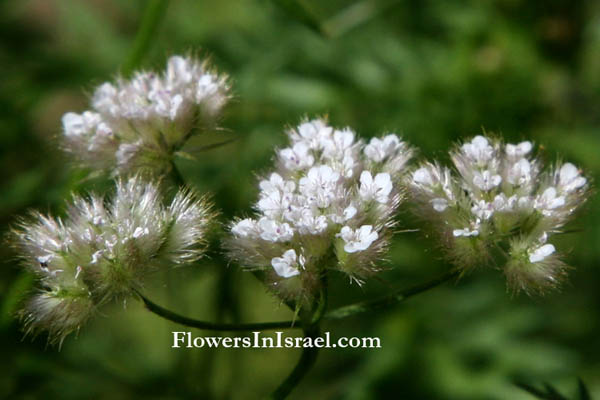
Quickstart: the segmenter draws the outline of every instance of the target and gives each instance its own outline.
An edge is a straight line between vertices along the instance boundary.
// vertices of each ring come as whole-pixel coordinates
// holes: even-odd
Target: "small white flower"
[[[336,192],[337,184],[340,178],[340,174],[327,165],[313,166],[308,172],[306,176],[300,179],[299,184],[300,191],[310,202],[322,208],[330,207],[331,201],[336,197]]]
[[[526,159],[522,158],[515,163],[509,168],[508,173],[506,178],[509,183],[513,185],[521,186],[526,184],[531,181],[531,166],[530,162]]]
[[[488,191],[496,187],[501,183],[502,179],[500,175],[494,174],[488,170],[481,172],[475,172],[473,176],[473,184],[481,190]]]
[[[257,204],[258,209],[262,211],[267,216],[271,218],[276,218],[282,215],[287,210],[288,210],[293,200],[293,192],[295,188],[295,183],[291,181],[285,181],[278,173],[272,173],[269,180],[264,180],[260,182],[261,193],[259,202]]]
[[[331,137],[333,130],[333,128],[326,126],[322,120],[314,120],[308,122],[302,123],[291,136],[294,141],[304,141],[312,150],[322,150]]]
[[[324,141],[323,146],[323,153],[324,157],[336,159],[343,159],[351,148],[354,143],[354,137],[355,135],[353,131],[349,129],[342,130],[334,130],[332,137],[328,140]]]
[[[529,252],[529,260],[531,263],[535,263],[543,261],[545,258],[551,255],[555,252],[555,247],[551,244],[545,244]]]
[[[355,230],[347,226],[343,227],[338,235],[345,241],[344,250],[348,253],[353,253],[363,251],[369,248],[374,241],[378,239],[378,233],[374,231],[372,225],[362,225],[359,229]]]
[[[393,187],[389,173],[378,173],[374,179],[369,171],[362,171],[360,178],[361,185],[359,191],[359,192],[362,199],[368,201],[373,199],[380,203],[385,204],[388,200]]]
[[[282,242],[289,241],[294,236],[294,231],[288,223],[281,223],[263,216],[258,222],[258,226],[260,230],[260,237],[264,240],[272,242]]]
[[[555,187],[547,187],[541,195],[535,198],[534,203],[534,208],[542,211],[543,215],[551,215],[553,210],[554,210],[565,205],[565,199],[563,196],[559,196]]]
[[[518,198],[515,194],[507,199],[504,193],[500,194],[495,196],[492,203],[494,211],[503,212],[509,212],[513,210],[517,204]]]
[[[287,148],[283,149],[279,152],[279,156],[283,163],[285,167],[290,170],[298,170],[307,168],[311,167],[314,163],[314,156],[311,154],[310,149],[305,142],[298,142],[291,148]]]
[[[438,212],[442,212],[445,211],[448,206],[448,202],[447,199],[441,198],[435,198],[430,201],[434,210]]]
[[[491,218],[494,213],[495,209],[494,204],[487,202],[483,200],[476,201],[470,211],[479,218],[485,220]]]
[[[532,143],[528,141],[525,141],[518,144],[506,144],[505,151],[507,156],[511,159],[518,159],[523,157],[529,153],[532,149]]]
[[[299,266],[303,263],[300,263],[302,256],[298,259],[297,255],[294,249],[290,249],[283,253],[282,257],[276,257],[271,260],[271,264],[277,274],[283,278],[289,278],[300,274]]]
[[[434,182],[430,173],[428,169],[424,167],[417,169],[413,174],[413,183],[426,186],[433,186]]]
[[[401,148],[401,141],[395,134],[391,134],[386,136],[381,139],[377,138],[372,138],[368,145],[365,147],[364,152],[367,157],[371,160],[378,163],[383,161],[387,158],[395,154],[397,150]]]
[[[580,176],[580,172],[573,164],[569,163],[565,163],[561,168],[559,172],[559,176],[558,185],[559,189],[567,193],[568,193],[580,188],[585,185],[587,181],[584,177]]]
[[[252,219],[249,218],[241,220],[232,226],[231,231],[236,236],[244,238],[250,237],[250,238],[258,236],[258,226],[256,221]]]
[[[464,154],[472,161],[479,164],[484,164],[491,160],[493,156],[494,152],[493,148],[485,137],[481,136],[475,136],[470,143],[465,143],[461,148]]]
[[[328,226],[327,221],[327,217],[323,215],[317,215],[315,211],[317,211],[310,208],[301,208],[295,213],[294,217],[295,217],[293,221],[295,226],[298,230],[300,234],[309,234],[316,235],[321,233],[325,231]]]
[[[456,237],[463,237],[478,236],[479,234],[479,230],[477,229],[471,229],[467,227],[468,228],[461,229],[457,229],[453,230],[453,236]]]

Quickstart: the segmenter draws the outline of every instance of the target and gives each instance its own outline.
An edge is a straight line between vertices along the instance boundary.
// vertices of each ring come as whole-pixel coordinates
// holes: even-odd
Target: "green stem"
[[[400,289],[382,297],[372,300],[357,303],[340,307],[325,314],[324,319],[342,319],[353,315],[372,311],[391,306],[404,301],[413,296],[431,289],[451,280],[459,277],[460,273],[455,270],[446,273],[427,282],[404,289]]]
[[[171,176],[175,185],[179,187],[183,187],[186,186],[185,180],[174,162],[171,162]]]
[[[290,374],[271,395],[270,398],[274,400],[285,399],[300,382],[305,376],[315,363],[318,355],[319,347],[303,347],[301,356],[298,362]],[[311,324],[303,330],[305,338],[311,338],[312,342],[320,335],[320,329],[319,324]]]
[[[313,346],[311,347],[303,347],[300,358],[292,371],[288,376],[271,395],[270,398],[276,400],[285,399],[307,374],[316,362],[319,350],[318,347]],[[327,276],[323,275],[321,282],[322,286],[319,297],[312,305],[309,312],[301,308],[299,313],[302,323],[304,338],[310,338],[312,343],[320,336],[320,322],[326,311],[328,302],[327,293]]]
[[[144,296],[140,293],[136,291],[137,294],[143,302],[145,306],[149,311],[170,321],[186,326],[205,330],[224,331],[255,331],[281,329],[301,328],[299,326],[293,326],[293,321],[287,321],[241,324],[213,323],[194,319],[179,315],[156,304]]]
[[[123,67],[122,71],[125,76],[129,76],[133,71],[134,69],[138,67],[149,48],[152,39],[156,31],[161,20],[166,13],[168,2],[167,0],[147,0],[147,4],[142,17],[141,23],[135,38],[132,49]]]
[[[321,320],[337,320],[391,306],[404,301],[420,293],[424,292],[457,278],[460,274],[456,271],[451,271],[427,282],[404,289],[397,290],[385,296],[372,300],[357,303],[345,306],[326,312],[326,295],[322,293],[315,312],[312,317],[312,323],[317,323]],[[152,302],[140,293],[136,292],[149,311],[163,318],[182,325],[208,330],[223,331],[241,331],[285,329],[296,329],[302,327],[293,321],[284,321],[261,323],[243,324],[212,323],[186,317],[164,308]],[[293,312],[295,310],[294,305],[286,303]]]

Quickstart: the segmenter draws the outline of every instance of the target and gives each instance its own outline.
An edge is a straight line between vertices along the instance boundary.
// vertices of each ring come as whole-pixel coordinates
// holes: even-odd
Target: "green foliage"
[[[260,174],[270,166],[273,147],[284,144],[283,126],[296,123],[304,116],[328,115],[333,125],[352,125],[363,138],[394,130],[422,150],[422,156],[442,157],[453,140],[485,131],[500,133],[508,140],[529,139],[544,147],[548,162],[559,153],[597,179],[600,173],[598,108],[600,104],[600,5],[591,1],[462,0],[386,1],[214,1],[172,0],[141,62],[141,67],[161,67],[169,54],[192,51],[210,55],[216,68],[231,75],[235,97],[220,124],[224,129],[196,139],[184,152],[233,138],[238,140],[178,161],[183,177],[200,191],[210,192],[221,211],[221,222],[249,213],[257,192],[253,170]],[[414,298],[399,307],[323,324],[322,330],[338,336],[380,336],[383,349],[322,350],[315,367],[290,398],[531,399],[531,395],[511,384],[517,378],[525,382],[553,382],[539,393],[567,393],[577,375],[586,382],[590,398],[600,396],[600,302],[598,261],[600,257],[600,199],[595,195],[575,227],[578,233],[561,235],[556,247],[571,251],[567,262],[576,267],[563,291],[543,298],[510,297],[497,271],[476,270],[460,282]],[[92,189],[104,193],[113,185],[108,179],[74,170],[55,146],[62,113],[83,110],[87,102],[82,94],[121,70],[130,56],[145,1],[28,0],[0,2],[0,169],[0,229],[2,233],[30,207],[60,215],[68,193]],[[5,367],[0,377],[0,398],[120,399],[231,398],[264,398],[291,370],[299,355],[297,350],[263,349],[173,351],[170,331],[182,329],[147,312],[134,301],[108,310],[58,350],[45,347],[45,337],[22,340],[18,322],[10,318],[29,279],[16,267],[14,251],[0,246],[0,347]],[[156,302],[191,317],[222,322],[290,320],[294,315],[270,296],[253,276],[226,264],[215,231],[208,257],[195,265],[156,275],[145,289]],[[335,275],[330,283],[330,307],[378,297],[394,288],[425,281],[447,270],[431,242],[416,231],[396,234],[383,279],[358,287]],[[408,214],[401,216],[400,230],[418,227]]]

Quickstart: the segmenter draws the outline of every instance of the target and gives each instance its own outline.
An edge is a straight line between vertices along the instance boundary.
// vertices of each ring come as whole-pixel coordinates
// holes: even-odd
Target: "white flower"
[[[354,230],[348,226],[344,226],[338,235],[345,241],[344,249],[347,253],[351,253],[363,251],[369,248],[374,241],[378,239],[378,233],[374,231],[372,225],[363,225],[358,230]]]
[[[288,278],[301,274],[298,266],[302,266],[302,255],[299,260],[294,249],[290,249],[283,253],[282,257],[276,257],[271,260],[271,264],[277,274],[283,278]]]
[[[282,215],[287,210],[288,210],[293,200],[293,192],[295,188],[295,183],[292,181],[285,181],[278,173],[272,173],[269,180],[264,180],[260,182],[261,191],[260,196],[261,198],[257,204],[259,210],[260,210],[267,216],[271,218],[276,218]]]
[[[501,183],[502,179],[500,175],[494,174],[488,170],[481,172],[476,171],[473,175],[473,184],[481,190],[488,191],[496,187]]]
[[[112,136],[112,131],[108,125],[101,118],[100,114],[87,111],[81,114],[78,114],[71,112],[66,113],[62,118],[64,133],[67,137],[77,137],[87,135],[92,135],[96,134],[102,136]]]
[[[316,235],[321,233],[327,229],[328,225],[326,216],[317,214],[316,210],[307,207],[301,208],[297,206],[295,212],[291,213],[291,219],[300,234],[309,234]]]
[[[520,186],[527,184],[531,181],[531,166],[530,162],[526,159],[522,158],[515,163],[510,167],[508,171],[507,178],[508,183],[513,185]]]
[[[482,136],[475,136],[470,143],[465,143],[461,148],[464,154],[472,161],[479,164],[484,164],[491,160],[493,156],[494,152],[493,148],[489,143],[488,139]]]
[[[258,237],[258,226],[256,221],[252,219],[248,218],[239,221],[231,227],[231,232],[236,236],[244,238],[251,237]]]
[[[343,130],[335,130],[331,138],[323,142],[323,153],[324,157],[336,159],[343,159],[348,153],[354,143],[354,132],[348,128]]]
[[[486,220],[492,217],[493,213],[494,215],[495,208],[493,203],[486,202],[485,200],[476,201],[471,210],[474,215],[481,219]]]
[[[478,236],[479,234],[479,230],[477,229],[471,229],[467,227],[467,228],[453,230],[453,236],[456,237],[463,237]]]
[[[302,141],[308,145],[312,150],[322,150],[331,137],[334,128],[325,125],[323,121],[319,120],[314,120],[303,123],[298,127],[296,131],[291,134],[291,137],[295,142]]]
[[[507,196],[503,193],[495,196],[492,203],[494,211],[505,212],[509,212],[513,210],[517,204],[518,200],[518,196],[514,195],[508,198],[505,197]],[[523,198],[523,202],[527,200],[527,198]],[[527,207],[522,207],[525,208]]]
[[[433,186],[434,182],[431,175],[429,171],[426,167],[422,167],[418,169],[413,173],[413,183],[426,186]]]
[[[551,215],[553,210],[565,205],[565,198],[562,196],[557,196],[557,191],[555,187],[548,187],[543,193],[535,198],[534,203],[534,208],[542,211],[543,215]]]
[[[555,252],[555,247],[551,244],[545,244],[529,252],[529,260],[531,263],[535,263],[543,261],[545,258],[549,256]]]
[[[354,206],[350,206],[346,208],[345,208],[343,212],[344,219],[347,220],[351,219],[352,218],[356,215],[357,211],[357,210]]]
[[[374,179],[369,171],[362,171],[360,178],[361,185],[359,191],[359,192],[362,199],[368,201],[373,199],[380,203],[385,204],[388,200],[393,187],[389,173],[380,173],[376,175]]]
[[[511,159],[518,159],[523,157],[529,153],[532,149],[532,143],[528,141],[525,141],[518,144],[506,144],[505,151],[507,156]]]
[[[299,183],[300,191],[309,201],[321,208],[329,207],[332,201],[336,196],[336,192],[337,184],[340,178],[340,174],[327,165],[323,165],[313,167],[309,170],[306,176],[300,179]]]
[[[270,219],[266,217],[262,217],[258,222],[258,226],[260,230],[260,237],[264,240],[272,242],[282,242],[289,241],[294,236],[294,231],[288,223],[281,223],[277,221]]]
[[[314,163],[314,156],[310,153],[310,149],[305,142],[298,142],[291,148],[287,148],[283,149],[279,152],[279,156],[283,163],[285,167],[290,170],[298,170],[307,168],[311,167]]]
[[[430,200],[431,204],[435,211],[440,212],[441,212],[445,211],[448,206],[448,202],[447,199],[441,198],[435,198]]]
[[[387,158],[395,154],[397,150],[401,148],[401,141],[395,134],[391,134],[386,136],[381,139],[377,138],[372,138],[368,145],[365,147],[364,152],[367,157],[371,160],[378,163],[383,161]]]
[[[335,209],[335,213],[330,214],[329,217],[331,221],[337,224],[342,224],[351,219],[356,215],[358,211],[356,207],[352,205],[345,208],[339,208]]]
[[[565,163],[561,168],[558,175],[558,188],[564,192],[568,193],[580,188],[585,185],[587,181],[584,177],[580,176],[580,172],[573,164],[569,163]]]

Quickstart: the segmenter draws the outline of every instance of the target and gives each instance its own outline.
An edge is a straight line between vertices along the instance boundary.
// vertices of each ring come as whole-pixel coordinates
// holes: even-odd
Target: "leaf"
[[[317,17],[299,0],[272,0],[276,5],[290,16],[295,18],[299,22],[303,24],[315,32],[324,37],[329,37],[329,35]]]
[[[548,383],[544,383],[544,387],[546,391],[538,389],[528,384],[521,382],[516,382],[515,385],[529,393],[539,399],[548,400],[569,400],[563,396],[555,389],[550,385]]]
[[[34,275],[26,272],[20,275],[10,287],[7,292],[3,301],[0,314],[0,326],[6,326],[12,321],[17,310],[23,298],[29,291],[33,285],[34,281]]]
[[[588,389],[586,385],[582,380],[581,378],[578,378],[578,390],[579,400],[591,400],[591,396]]]

